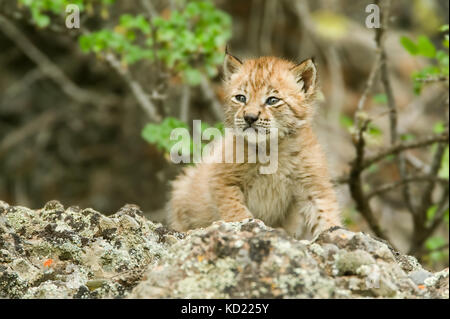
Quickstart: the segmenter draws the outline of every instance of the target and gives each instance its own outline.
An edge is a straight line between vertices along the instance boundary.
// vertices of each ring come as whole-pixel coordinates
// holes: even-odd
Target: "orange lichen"
[[[52,265],[53,261],[53,259],[49,258],[51,259],[48,259],[42,264],[46,267],[50,267]]]

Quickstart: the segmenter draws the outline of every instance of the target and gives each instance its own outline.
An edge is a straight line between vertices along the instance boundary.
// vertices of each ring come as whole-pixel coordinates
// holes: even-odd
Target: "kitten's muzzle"
[[[244,119],[246,123],[250,126],[255,122],[258,120],[259,116],[259,113],[258,115],[250,113],[248,113],[244,115]]]

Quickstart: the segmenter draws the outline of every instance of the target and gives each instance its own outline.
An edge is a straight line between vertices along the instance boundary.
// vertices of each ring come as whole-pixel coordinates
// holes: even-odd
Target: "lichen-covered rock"
[[[156,264],[159,259],[167,254],[167,245],[163,241],[164,237],[161,232],[164,227],[155,224],[143,217],[142,213],[137,206],[127,205],[109,218],[91,209],[82,210],[76,207],[64,208],[58,201],[51,201],[42,209],[34,211],[24,207],[14,207],[0,201],[0,298],[89,298],[122,297],[140,280],[143,272],[150,265]]]
[[[38,210],[12,206],[0,201],[0,298],[250,298],[449,298],[449,269],[433,274],[423,269],[414,257],[401,255],[384,242],[362,233],[355,233],[342,229],[331,229],[323,233],[313,242],[295,240],[282,231],[271,229],[258,220],[249,220],[233,223],[217,222],[207,228],[192,231],[186,234],[178,233],[145,219],[137,206],[127,205],[109,218],[92,209],[66,208],[54,200]]]
[[[385,243],[362,233],[355,233],[341,229],[332,229],[322,234],[313,242],[294,240],[281,231],[268,228],[261,221],[250,220],[237,223],[217,222],[207,228],[190,232],[187,237],[169,248],[169,253],[159,261],[157,266],[148,270],[143,281],[130,294],[130,298],[361,298],[368,297],[391,298],[439,298],[448,296],[448,271],[441,274],[428,286],[415,284],[408,275],[406,268],[417,270],[420,264],[415,265],[412,257],[406,258],[394,251]],[[410,260],[405,267],[405,260]]]

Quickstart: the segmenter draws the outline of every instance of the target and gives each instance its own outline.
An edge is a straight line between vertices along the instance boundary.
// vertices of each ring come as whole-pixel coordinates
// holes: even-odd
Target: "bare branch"
[[[435,183],[432,181],[430,181],[425,188],[423,192],[420,205],[417,212],[425,218],[426,216],[426,212],[431,205],[432,199],[432,194],[434,189]],[[441,166],[442,159],[444,155],[446,144],[442,143],[439,143],[435,154],[432,161],[430,175],[432,177],[437,177],[439,170]]]
[[[447,76],[428,76],[430,77],[420,78],[416,78],[415,80],[422,83],[428,83],[445,82],[449,83],[449,77]]]
[[[364,159],[364,150],[365,146],[364,133],[367,130],[370,120],[366,120],[362,123],[357,136],[354,140],[354,144],[356,149],[356,157],[352,164],[349,179],[349,184],[350,192],[356,204],[356,208],[362,215],[367,222],[369,226],[377,236],[383,239],[388,240],[387,236],[378,223],[376,219],[369,203],[363,190],[361,177],[362,169],[361,165]]]
[[[407,183],[420,182],[431,182],[436,183],[436,182],[444,184],[448,183],[448,180],[443,178],[436,177],[431,175],[427,175],[423,176],[417,176],[409,177],[405,179],[402,179],[396,182],[386,184],[376,189],[368,194],[367,193],[367,198],[368,200],[374,197],[386,192],[394,189]]]
[[[52,109],[34,118],[18,129],[7,135],[0,141],[0,159],[12,146],[19,144],[23,140],[35,134],[44,127],[48,127],[52,123],[58,118],[59,113],[53,109]]]
[[[439,142],[444,142],[448,143],[449,137],[447,133],[442,134],[430,136],[425,138],[410,142],[405,142],[401,143],[380,151],[376,154],[372,156],[366,158],[362,164],[362,168],[366,168],[390,155],[394,155],[406,150],[425,147]]]
[[[154,17],[158,15],[158,13],[153,5],[151,0],[141,0],[141,3],[142,5],[145,9],[149,15],[150,18]]]
[[[156,107],[149,98],[139,82],[133,79],[131,75],[128,70],[122,67],[119,61],[113,54],[109,53],[105,55],[106,60],[113,68],[123,78],[130,88],[133,94],[136,98],[139,104],[146,113],[148,115],[149,119],[155,122],[161,122],[162,118],[158,111]]]
[[[88,91],[80,88],[71,81],[55,64],[32,43],[10,20],[1,14],[0,15],[0,28],[6,36],[8,36],[23,52],[28,58],[34,62],[45,75],[52,79],[55,83],[61,87],[64,92],[76,101],[82,103],[91,102],[97,100],[105,100],[105,97],[93,92]]]

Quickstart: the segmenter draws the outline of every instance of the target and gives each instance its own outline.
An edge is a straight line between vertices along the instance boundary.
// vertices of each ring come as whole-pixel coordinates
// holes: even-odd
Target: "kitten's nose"
[[[258,120],[259,115],[248,113],[250,114],[246,114],[244,115],[244,119],[248,124],[249,125],[250,125]]]

